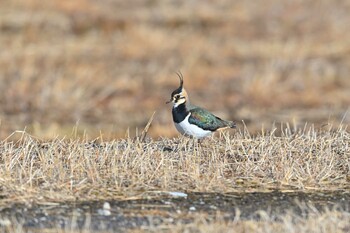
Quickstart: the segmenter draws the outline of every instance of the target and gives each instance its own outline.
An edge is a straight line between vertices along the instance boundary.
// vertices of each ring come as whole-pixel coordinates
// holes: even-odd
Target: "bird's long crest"
[[[181,72],[182,71],[179,71],[175,73],[178,75],[178,76],[180,80],[180,86],[182,89],[183,85],[183,76]]]

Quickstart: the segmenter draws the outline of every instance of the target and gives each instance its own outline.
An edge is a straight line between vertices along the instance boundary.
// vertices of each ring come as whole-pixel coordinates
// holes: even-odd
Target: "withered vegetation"
[[[95,200],[124,198],[141,192],[155,190],[177,190],[189,192],[197,191],[216,192],[247,191],[280,189],[303,190],[307,191],[345,189],[349,188],[350,161],[350,134],[344,129],[315,130],[311,127],[293,132],[287,129],[278,137],[273,130],[253,137],[246,131],[241,131],[231,135],[227,133],[205,140],[201,143],[184,137],[156,140],[147,139],[143,142],[137,137],[104,142],[100,139],[90,140],[57,138],[50,141],[42,141],[22,132],[18,141],[5,140],[1,142],[0,149],[1,153],[0,162],[1,206],[11,202],[34,201]]]
[[[346,0],[334,1],[289,1],[267,0],[262,4],[244,1],[184,1],[109,1],[14,0],[0,2],[0,205],[2,209],[14,203],[43,202],[60,202],[76,200],[127,199],[152,190],[202,191],[211,192],[290,190],[311,191],[349,189],[350,141],[349,131],[344,125],[349,125],[350,49],[350,6]],[[193,224],[172,228],[174,232],[242,232],[349,232],[349,213],[330,210],[303,219],[288,213],[281,222],[272,221],[268,215],[260,222],[237,220],[230,222],[222,220],[209,221],[198,215]],[[208,109],[218,116],[239,122],[239,130],[223,134],[198,144],[190,139],[178,137],[172,122],[169,106],[164,105],[172,90],[178,86],[175,72],[182,70],[192,102]],[[143,128],[154,110],[158,111],[148,134],[135,137],[134,128]],[[287,121],[286,127],[269,127]],[[22,231],[19,224],[8,230]],[[74,125],[79,125],[75,133],[71,134]],[[68,228],[56,232],[71,232]],[[26,129],[9,136],[13,131]],[[158,232],[160,228],[146,230]],[[130,135],[124,135],[129,128]]]
[[[350,124],[350,114],[345,114],[350,104],[349,92],[350,86],[350,33],[348,29],[350,22],[350,6],[346,0],[336,2],[324,0],[289,1],[267,0],[262,4],[252,2],[223,0],[219,2],[203,1],[196,3],[188,1],[118,1],[102,0],[96,1],[82,0],[68,1],[15,0],[0,2],[0,121],[0,138],[4,138],[14,131],[24,129],[36,136],[51,138],[57,135],[68,135],[77,122],[90,136],[98,137],[101,130],[112,139],[124,137],[127,129],[141,128],[154,110],[158,111],[149,135],[171,137],[178,135],[174,127],[170,127],[172,121],[169,107],[164,104],[178,84],[175,72],[179,70],[184,74],[185,84],[193,103],[206,108],[222,118],[239,121],[244,120],[251,132],[260,131],[262,125],[270,125],[274,122],[291,122],[301,127],[307,122],[321,126],[329,122]]]

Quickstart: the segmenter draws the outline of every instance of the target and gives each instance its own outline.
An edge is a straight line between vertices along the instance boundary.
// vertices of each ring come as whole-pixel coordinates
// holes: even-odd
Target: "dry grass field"
[[[62,201],[112,199],[125,198],[131,195],[146,191],[159,190],[176,190],[190,192],[196,192],[270,191],[275,189],[308,191],[349,189],[350,173],[350,134],[342,129],[335,131],[317,131],[310,129],[308,131],[291,134],[288,130],[281,137],[275,136],[272,132],[262,136],[252,137],[242,132],[232,136],[224,134],[217,138],[208,139],[201,144],[185,138],[166,139],[155,141],[142,142],[138,140],[127,139],[105,142],[56,139],[42,142],[24,133],[18,142],[2,142],[0,146],[1,155],[0,176],[0,205],[5,206],[14,202],[37,201]]]
[[[150,133],[152,137],[171,137],[177,134],[171,122],[170,106],[164,104],[178,84],[175,72],[181,70],[185,77],[185,83],[193,103],[204,107],[224,118],[235,120],[240,123],[244,121],[251,132],[260,131],[262,125],[269,127],[275,122],[289,122],[301,127],[306,122],[322,126],[327,124],[350,123],[350,118],[347,112],[350,102],[350,33],[348,29],[350,22],[350,4],[346,1],[286,1],[266,0],[264,4],[247,1],[140,1],[85,0],[65,1],[14,0],[0,2],[0,137],[5,138],[13,131],[26,128],[27,132],[42,138],[52,138],[58,135],[69,136],[74,126],[79,125],[78,134],[86,133],[93,138],[102,135],[110,139],[124,137],[128,128],[133,136],[136,128],[142,128],[152,113],[157,111]]]
[[[324,190],[350,190],[350,135],[347,126],[350,122],[350,4],[347,0],[291,1],[267,0],[263,2],[222,0],[218,1],[156,1],[79,0],[71,1],[12,0],[0,2],[0,209],[10,207],[15,203],[42,203],[131,198],[145,192],[157,190],[175,190],[189,192],[246,192],[274,190],[316,192]],[[321,212],[315,212],[306,219],[291,213],[280,217],[281,221],[276,221],[265,212],[261,221],[234,220],[227,221],[220,217],[210,221],[200,214],[195,216],[191,224],[173,226],[164,232],[247,232],[350,232],[349,211],[328,210]],[[193,103],[206,108],[223,118],[238,122],[238,129],[218,135],[199,144],[188,138],[179,137],[172,122],[170,105],[164,105],[173,90],[179,86],[175,72],[180,70],[184,75],[185,86]],[[145,138],[139,135],[154,112],[154,118]],[[10,226],[5,232],[26,232],[19,224]],[[150,232],[159,232],[160,228],[143,229]],[[68,228],[56,232],[75,232]]]
[[[14,208],[14,204],[42,203],[48,205],[69,201],[128,200],[152,197],[152,191],[161,190],[191,192],[270,192],[277,189],[286,192],[298,191],[315,192],[350,189],[350,134],[342,128],[319,131],[309,128],[295,133],[289,130],[284,130],[281,136],[275,136],[274,131],[253,137],[247,131],[239,132],[232,136],[226,133],[206,140],[200,144],[191,139],[181,138],[142,141],[138,138],[130,138],[104,142],[100,140],[91,141],[79,139],[55,139],[48,141],[43,141],[22,132],[17,142],[9,138],[1,142],[0,149],[0,203],[1,209]],[[350,216],[346,208],[322,211],[306,206],[312,214],[305,217],[290,213],[278,217],[279,221],[264,211],[260,212],[263,221],[239,219],[230,222],[222,217],[211,219],[200,213],[190,216],[193,222],[183,225],[165,225],[164,232],[208,232],[206,229],[213,229],[209,232],[273,232],[348,232]],[[21,232],[21,225],[2,217],[0,223],[11,221],[5,232]],[[162,226],[150,226],[143,230],[154,232],[161,230]],[[59,232],[75,232],[73,223],[72,228],[55,229]],[[175,219],[185,218],[184,214],[172,214]],[[87,224],[86,232],[90,231]]]

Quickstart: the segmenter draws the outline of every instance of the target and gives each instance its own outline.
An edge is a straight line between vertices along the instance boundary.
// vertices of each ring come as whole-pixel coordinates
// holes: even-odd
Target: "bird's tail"
[[[232,121],[228,121],[222,120],[222,127],[220,128],[221,130],[224,129],[232,128],[236,128],[236,123]]]
[[[231,128],[236,128],[236,123],[232,121],[227,121],[227,126]]]

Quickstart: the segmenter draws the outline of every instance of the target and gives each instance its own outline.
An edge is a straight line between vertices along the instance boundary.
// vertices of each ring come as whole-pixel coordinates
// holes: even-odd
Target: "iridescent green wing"
[[[189,118],[189,123],[194,124],[205,130],[215,131],[216,130],[220,128],[227,127],[228,123],[220,118],[205,110],[200,108],[195,108],[190,110],[191,114]]]

